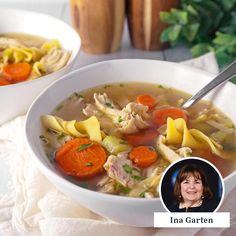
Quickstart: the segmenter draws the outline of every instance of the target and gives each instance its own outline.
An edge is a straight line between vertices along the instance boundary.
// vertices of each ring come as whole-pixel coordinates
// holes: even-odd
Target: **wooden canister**
[[[127,0],[127,8],[128,22],[129,32],[132,44],[136,48],[147,50],[160,50],[166,47],[167,45],[160,42],[160,37],[161,33],[166,26],[160,19],[159,15],[161,11],[168,11],[172,8],[177,8],[179,5],[179,0]]]
[[[122,36],[124,23],[125,13],[125,0],[70,0],[70,4],[72,20],[73,27],[77,30],[81,38],[82,44],[82,50],[89,53],[95,54],[108,53],[115,52],[119,48]]]

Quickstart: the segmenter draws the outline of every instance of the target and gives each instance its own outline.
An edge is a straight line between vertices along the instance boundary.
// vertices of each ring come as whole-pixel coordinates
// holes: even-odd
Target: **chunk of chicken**
[[[98,109],[108,116],[116,125],[119,131],[123,133],[134,133],[142,129],[149,127],[149,125],[147,121],[146,121],[149,117],[148,112],[147,114],[148,107],[140,104],[132,103],[127,104],[122,110],[119,110],[119,109],[114,103],[111,99],[109,99],[106,93],[102,94],[96,94],[95,92],[94,97],[95,103]]]
[[[144,121],[142,117],[138,114],[131,114],[125,113],[123,116],[123,114],[120,116],[122,120],[119,124],[120,127],[118,129],[120,132],[129,134],[130,133],[135,133],[139,131],[140,129],[144,129],[149,127],[149,126],[148,122]]]
[[[192,149],[188,147],[182,147],[176,150],[176,152],[182,157],[187,157],[191,156],[192,152]]]
[[[128,103],[122,110],[124,112],[125,112],[129,114],[139,114],[142,118],[147,119],[149,118],[149,116],[147,112],[148,111],[148,107],[137,103],[131,102],[132,103]]]
[[[102,94],[99,94],[95,93],[94,96],[95,104],[99,110],[106,114],[107,116],[113,120],[113,122],[117,123],[118,121],[117,117],[121,114],[120,113],[119,107],[114,104],[112,100],[108,97],[106,93]]]
[[[147,178],[136,184],[134,188],[129,192],[128,196],[133,197],[146,197],[158,196],[158,191],[157,187],[159,184],[159,183],[161,176],[159,175],[154,175]],[[145,196],[145,193],[147,193],[147,195]]]
[[[88,117],[93,116],[97,117],[97,118],[99,121],[101,127],[103,131],[107,134],[112,135],[110,134],[118,135],[117,133],[117,129],[115,125],[111,120],[110,118],[104,115],[104,113],[99,110],[96,106],[97,105],[91,104],[90,103],[86,105],[84,109],[82,109],[83,114]]]
[[[150,199],[155,197],[153,193],[151,192],[145,192],[144,194],[144,198],[146,198]]]
[[[160,175],[162,174],[170,163],[166,160],[162,158],[159,158],[157,162],[156,162],[152,165],[147,168],[145,168],[142,172],[143,175],[147,177],[155,176]]]
[[[23,47],[26,46],[15,39],[4,37],[0,37],[0,51],[1,51],[9,47]]]
[[[163,135],[159,135],[159,136],[156,141],[156,145],[155,145],[158,152],[167,160],[171,163],[172,163],[178,160],[182,157],[169,147],[166,145],[165,144],[165,137]]]
[[[96,106],[96,105],[88,103],[88,105],[87,103],[84,109],[82,109],[82,111],[84,115],[89,117],[94,115],[95,116],[98,118],[102,117],[103,115],[103,113],[99,110],[98,109]]]
[[[60,49],[52,48],[49,52],[49,53],[45,55],[45,56],[41,58],[40,63],[42,63],[42,64],[44,68],[47,73],[51,73],[57,71],[63,67],[64,66],[65,66],[69,59],[70,55],[70,53],[62,49]]]
[[[98,182],[97,186],[99,187],[98,191],[100,192],[107,193],[117,193],[117,189],[115,187],[116,183],[115,180],[107,176],[105,176]]]
[[[128,159],[128,154],[126,153],[120,153],[116,156],[114,155],[110,155],[104,165],[105,170],[106,170],[109,177],[113,179],[117,182],[126,187],[133,188],[135,185],[140,181],[133,177],[141,176],[140,173],[139,169],[133,167],[132,161]]]

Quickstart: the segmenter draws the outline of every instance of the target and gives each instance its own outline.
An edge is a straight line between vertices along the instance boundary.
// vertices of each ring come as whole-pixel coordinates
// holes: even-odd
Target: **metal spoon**
[[[181,107],[184,109],[188,109],[189,107],[193,105],[197,102],[203,97],[210,92],[210,91],[224,82],[225,82],[232,78],[236,73],[236,61],[235,61],[230,65],[223,71],[214,78],[211,82],[206,85],[194,95],[187,100],[187,101],[183,103]]]

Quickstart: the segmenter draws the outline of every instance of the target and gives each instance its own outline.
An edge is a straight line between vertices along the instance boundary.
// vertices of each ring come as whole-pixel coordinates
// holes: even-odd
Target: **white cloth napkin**
[[[85,208],[56,189],[44,176],[38,169],[27,150],[24,139],[23,128],[25,116],[21,116],[1,126],[0,127],[0,164],[3,159],[7,164],[11,174],[12,180],[12,186],[9,186],[9,192],[0,196],[0,233],[5,236],[18,235],[37,236],[41,235],[50,236],[67,235],[71,236],[75,235],[100,236],[108,235],[119,236],[127,236],[134,235],[138,236],[173,235],[193,235],[200,236],[207,235],[211,236],[224,235],[232,235],[236,230],[236,201],[234,200],[236,196],[236,188],[230,193],[221,208],[222,211],[231,211],[231,228],[227,229],[168,229],[140,228],[121,225],[110,220],[97,215]],[[197,59],[185,62],[184,63],[189,65],[193,65],[215,73],[219,71],[214,55],[211,53]]]
[[[183,64],[198,68],[204,70],[213,74],[217,74],[219,73],[219,69],[218,64],[215,57],[214,53],[211,53],[211,52],[197,58],[181,62]]]

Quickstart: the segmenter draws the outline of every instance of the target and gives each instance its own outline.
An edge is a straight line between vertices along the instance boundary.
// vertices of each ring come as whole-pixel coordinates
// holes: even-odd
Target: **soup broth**
[[[11,39],[15,39],[19,44],[23,44],[30,47],[31,46],[40,47],[49,39],[47,39],[43,37],[38,36],[29,34],[15,33],[8,33],[6,34],[0,34],[1,39],[2,38]]]
[[[70,53],[62,48],[59,41],[56,39],[51,40],[41,37],[27,34],[11,33],[5,34],[0,34],[0,86],[13,84],[21,82],[28,80],[33,80],[56,71],[60,69],[66,65],[70,57]]]
[[[168,165],[173,162],[172,155],[176,158],[186,158],[190,156],[197,156],[208,160],[218,168],[224,178],[236,170],[236,139],[234,123],[209,101],[201,101],[187,111],[180,110],[180,106],[190,95],[176,89],[160,85],[145,83],[124,83],[122,84],[108,84],[75,93],[57,106],[51,115],[42,117],[42,121],[45,128],[41,138],[45,143],[45,149],[53,164],[60,172],[72,181],[83,187],[107,193],[135,197],[158,197],[156,190],[161,176]],[[92,148],[100,153],[100,148],[104,150],[105,159],[96,173],[92,172],[95,166],[90,158],[88,162],[78,161],[78,165],[74,165],[75,159],[87,158],[86,153],[93,152]],[[74,154],[68,155],[67,160],[64,156],[70,146],[71,151],[74,147],[75,140],[88,140],[83,143],[79,141]],[[83,162],[86,168],[76,169]],[[186,134],[191,135],[191,140],[187,138]],[[73,159],[73,155],[81,156]],[[77,131],[72,131],[72,125]],[[71,163],[66,163],[69,157]],[[99,126],[94,125],[97,121]],[[97,140],[98,135],[101,139]]]

